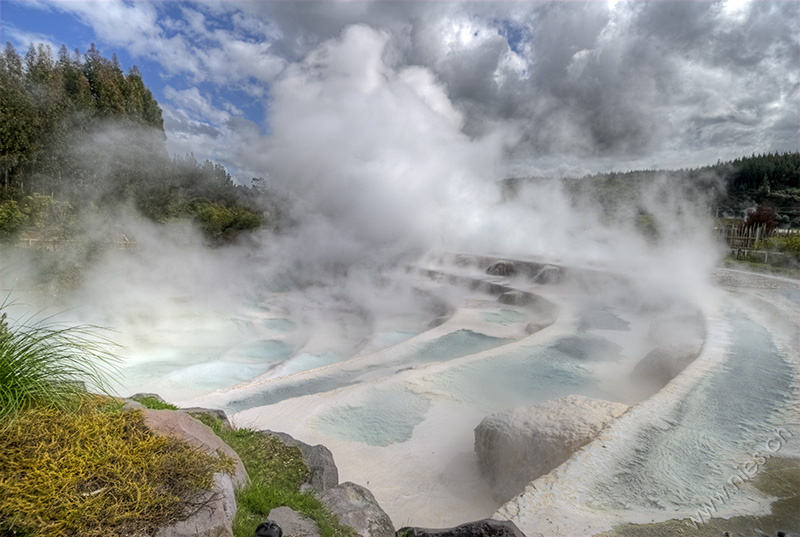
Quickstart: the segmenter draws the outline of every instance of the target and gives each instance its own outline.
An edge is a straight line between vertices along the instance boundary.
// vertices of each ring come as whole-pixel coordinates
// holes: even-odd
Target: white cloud
[[[186,110],[195,112],[201,119],[217,124],[222,124],[226,122],[230,119],[230,114],[223,110],[214,107],[210,99],[200,93],[199,89],[195,87],[184,90],[177,90],[168,85],[164,89],[164,95],[176,105]]]

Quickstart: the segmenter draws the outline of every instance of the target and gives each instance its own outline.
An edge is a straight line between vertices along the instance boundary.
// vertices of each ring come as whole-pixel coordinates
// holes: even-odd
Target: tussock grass
[[[137,396],[132,398],[133,400],[138,402],[144,406],[149,409],[160,410],[176,410],[179,408],[177,406],[163,401],[155,397],[149,396]]]
[[[98,336],[99,328],[87,325],[64,327],[57,325],[52,316],[36,322],[31,317],[12,323],[3,310],[9,305],[4,301],[0,305],[0,430],[8,424],[8,420],[23,410],[36,406],[48,406],[64,410],[77,408],[85,395],[84,382],[94,389],[109,393],[109,378],[114,374],[117,360],[108,350],[115,347],[108,339]]]
[[[20,412],[0,436],[0,535],[97,536],[150,535],[159,527],[185,518],[207,502],[215,472],[234,470],[231,458],[207,455],[175,437],[154,434],[145,426],[142,412],[117,412],[114,407],[104,407],[98,396],[84,396],[81,406],[68,412],[52,406],[29,408]]]
[[[207,425],[238,453],[250,477],[250,484],[237,492],[237,512],[233,524],[233,532],[236,537],[252,537],[258,524],[266,519],[271,509],[287,506],[313,520],[317,525],[322,537],[357,537],[357,533],[351,528],[340,524],[337,516],[331,513],[315,496],[313,492],[301,492],[300,487],[308,476],[309,470],[298,447],[284,445],[278,438],[263,432],[246,429],[227,430],[222,428],[220,421],[209,415],[194,416]]]

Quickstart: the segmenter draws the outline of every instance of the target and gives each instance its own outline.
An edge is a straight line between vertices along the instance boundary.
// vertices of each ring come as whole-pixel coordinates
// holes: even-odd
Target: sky
[[[189,153],[223,163],[240,183],[249,183],[249,178],[293,173],[279,155],[295,152],[293,163],[303,163],[305,175],[321,174],[344,152],[355,162],[370,162],[372,172],[381,171],[378,161],[403,166],[391,146],[410,147],[436,170],[436,154],[425,154],[426,147],[454,148],[464,166],[475,166],[492,178],[533,175],[575,176],[590,172],[652,168],[687,168],[762,152],[799,150],[800,136],[798,77],[800,70],[800,10],[798,1],[515,1],[497,2],[299,1],[103,1],[3,0],[0,4],[0,34],[23,54],[32,41],[86,51],[93,42],[106,58],[116,53],[124,70],[137,65],[162,108],[169,153]]]

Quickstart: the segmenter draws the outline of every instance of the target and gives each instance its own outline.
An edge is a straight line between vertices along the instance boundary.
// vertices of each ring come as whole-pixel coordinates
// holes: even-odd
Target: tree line
[[[607,217],[614,218],[633,213],[641,217],[647,217],[643,195],[654,185],[681,193],[684,199],[692,200],[712,216],[745,220],[751,215],[772,215],[773,225],[784,227],[800,228],[800,152],[756,154],[701,167],[672,170],[649,169],[620,172],[599,173],[578,178],[563,178],[561,182],[575,204],[589,202],[600,206]],[[526,177],[503,180],[505,197],[514,197],[523,184],[548,181],[544,178]]]
[[[63,44],[55,57],[49,45],[32,45],[23,57],[8,42],[0,54],[0,179],[0,239],[14,239],[21,233],[48,232],[66,236],[77,233],[77,222],[80,212],[90,210],[111,213],[123,205],[135,207],[140,213],[160,223],[181,217],[197,220],[210,240],[221,241],[234,237],[241,231],[256,228],[268,222],[264,188],[236,185],[223,166],[210,161],[198,162],[193,155],[168,156],[161,108],[143,81],[141,73],[135,65],[124,73],[115,54],[109,59],[102,56],[93,43],[84,55],[77,49],[70,53]]]

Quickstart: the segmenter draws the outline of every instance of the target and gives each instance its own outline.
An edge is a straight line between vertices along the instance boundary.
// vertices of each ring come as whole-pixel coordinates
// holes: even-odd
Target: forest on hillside
[[[0,191],[0,240],[16,240],[23,236],[63,240],[80,234],[85,214],[114,215],[124,207],[134,207],[139,214],[158,222],[190,218],[198,223],[211,243],[220,243],[234,238],[240,232],[273,223],[263,180],[255,180],[251,186],[236,185],[223,166],[210,161],[198,162],[193,155],[168,156],[161,109],[135,65],[125,74],[115,55],[110,59],[103,57],[93,44],[84,55],[78,49],[71,53],[63,45],[55,57],[49,46],[33,44],[23,57],[8,42],[0,55]]]
[[[696,168],[672,170],[643,170],[603,173],[576,178],[565,177],[560,181],[575,203],[590,201],[600,206],[610,219],[637,210],[641,216],[646,216],[646,204],[642,198],[654,184],[681,193],[685,199],[701,204],[710,217],[745,220],[751,215],[769,215],[772,225],[782,228],[800,228],[800,152],[758,154]],[[537,177],[508,178],[502,183],[506,197],[515,197],[524,184],[545,182],[551,179]]]

